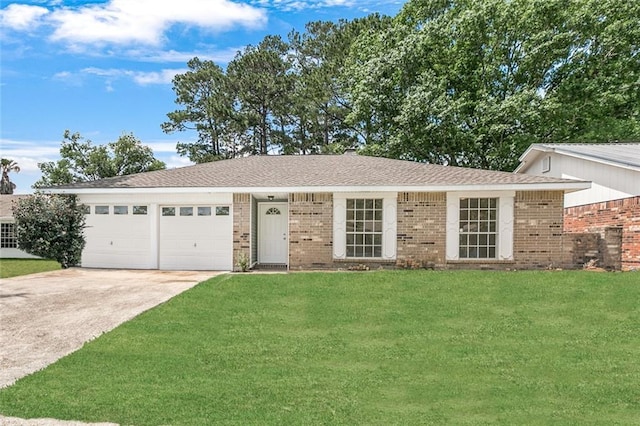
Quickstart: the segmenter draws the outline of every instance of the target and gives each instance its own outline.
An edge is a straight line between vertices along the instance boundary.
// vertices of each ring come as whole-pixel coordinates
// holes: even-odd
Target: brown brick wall
[[[404,192],[398,194],[397,215],[397,267],[415,268],[444,265],[446,254],[446,193],[422,193]]]
[[[251,246],[250,242],[251,232],[251,194],[233,194],[233,259],[234,267],[235,269],[239,254],[244,252],[247,256],[251,256]]]
[[[566,233],[597,233],[604,239],[606,228],[618,227],[622,229],[621,260],[621,266],[623,270],[640,269],[640,196],[568,208],[564,209],[564,229]]]
[[[514,260],[516,268],[531,269],[553,267],[564,267],[566,263],[563,257],[563,240],[562,236],[563,224],[563,191],[532,191],[524,192],[516,192],[514,203]]]
[[[333,197],[331,193],[295,193],[289,195],[289,269],[320,269],[333,268]]]

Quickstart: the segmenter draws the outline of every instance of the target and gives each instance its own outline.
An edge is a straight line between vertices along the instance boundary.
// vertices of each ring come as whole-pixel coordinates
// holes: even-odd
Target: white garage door
[[[159,268],[165,270],[231,270],[233,262],[233,246],[232,239],[233,233],[230,206],[200,205],[186,205],[160,206]]]
[[[144,269],[155,268],[155,251],[151,241],[151,232],[153,221],[148,206],[132,205],[89,205],[86,217],[86,226],[84,230],[86,242],[81,261],[83,267],[107,268]]]

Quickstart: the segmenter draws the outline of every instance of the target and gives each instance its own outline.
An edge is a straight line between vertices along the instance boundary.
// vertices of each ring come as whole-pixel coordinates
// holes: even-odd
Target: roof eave
[[[253,193],[276,192],[298,193],[311,192],[448,192],[471,191],[525,191],[548,190],[561,190],[567,192],[572,192],[591,188],[591,182],[579,181],[571,182],[549,182],[527,183],[495,184],[432,185],[417,185],[383,186],[379,185],[365,186],[310,186],[288,187],[150,187],[128,188],[93,188],[61,189],[51,188],[45,192],[52,194],[107,194],[178,193],[200,194],[207,193]]]

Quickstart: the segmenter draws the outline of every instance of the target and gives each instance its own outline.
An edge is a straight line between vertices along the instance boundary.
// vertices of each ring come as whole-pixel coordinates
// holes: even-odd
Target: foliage
[[[78,133],[72,133],[67,129],[64,134],[60,152],[61,159],[55,162],[49,162],[38,164],[42,174],[42,178],[34,184],[34,188],[48,187],[54,185],[95,180],[110,177],[164,169],[166,165],[154,157],[152,150],[148,146],[144,146],[133,134],[123,134],[117,141],[104,145],[95,145],[89,140],[84,138]]]
[[[251,154],[263,155],[269,153],[304,154],[340,152],[357,145],[362,138],[360,124],[348,124],[345,119],[350,109],[344,86],[351,83],[342,72],[353,41],[360,32],[379,22],[391,22],[388,18],[373,15],[363,20],[331,22],[316,21],[307,24],[303,33],[292,31],[286,41],[278,36],[267,36],[256,46],[250,45],[236,55],[225,71],[210,61],[202,61],[196,58],[188,62],[189,72],[177,75],[173,80],[176,102],[182,108],[167,114],[169,120],[161,125],[164,132],[197,131],[197,142],[179,142],[177,152],[196,163]]]
[[[636,424],[640,403],[637,397],[640,377],[640,311],[638,305],[640,290],[635,273],[447,271],[385,271],[356,273],[239,274],[222,276],[201,284],[87,344],[78,351],[0,391],[0,413],[27,418],[55,418],[142,425],[177,424],[577,424]]]
[[[0,164],[2,171],[2,176],[0,182],[0,194],[13,194],[13,192],[16,187],[15,183],[11,182],[9,175],[10,172],[20,173],[20,168],[14,160],[3,158],[0,159]]]
[[[413,0],[407,2],[390,27],[383,31],[363,31],[353,45],[347,66],[354,83],[348,86],[353,108],[348,118],[353,123],[370,121],[366,150],[374,154],[444,164],[512,170],[525,148],[533,142],[603,141],[640,138],[640,62],[638,47],[640,36],[640,3],[621,0],[593,1],[589,0],[483,1],[438,1]]]
[[[60,269],[60,265],[57,261],[42,259],[10,259],[4,258],[0,260],[0,278],[7,278],[32,274],[36,273],[52,271]]]
[[[242,272],[246,272],[249,270],[250,264],[250,259],[248,255],[244,252],[240,252],[237,258],[236,265],[239,269]]]
[[[17,200],[13,208],[13,214],[15,221],[15,229],[18,248],[30,254],[44,258],[57,260],[63,269],[79,264],[85,243],[83,232],[85,221],[83,206],[78,204],[75,196],[61,195],[47,195],[36,193],[36,194]]]

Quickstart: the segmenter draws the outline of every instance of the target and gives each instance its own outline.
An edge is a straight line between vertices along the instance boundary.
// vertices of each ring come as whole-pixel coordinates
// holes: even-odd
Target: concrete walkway
[[[212,272],[105,270],[72,268],[65,270],[37,274],[0,280],[0,388],[11,385],[18,379],[41,369],[81,347],[86,342],[203,281],[221,272]]]

